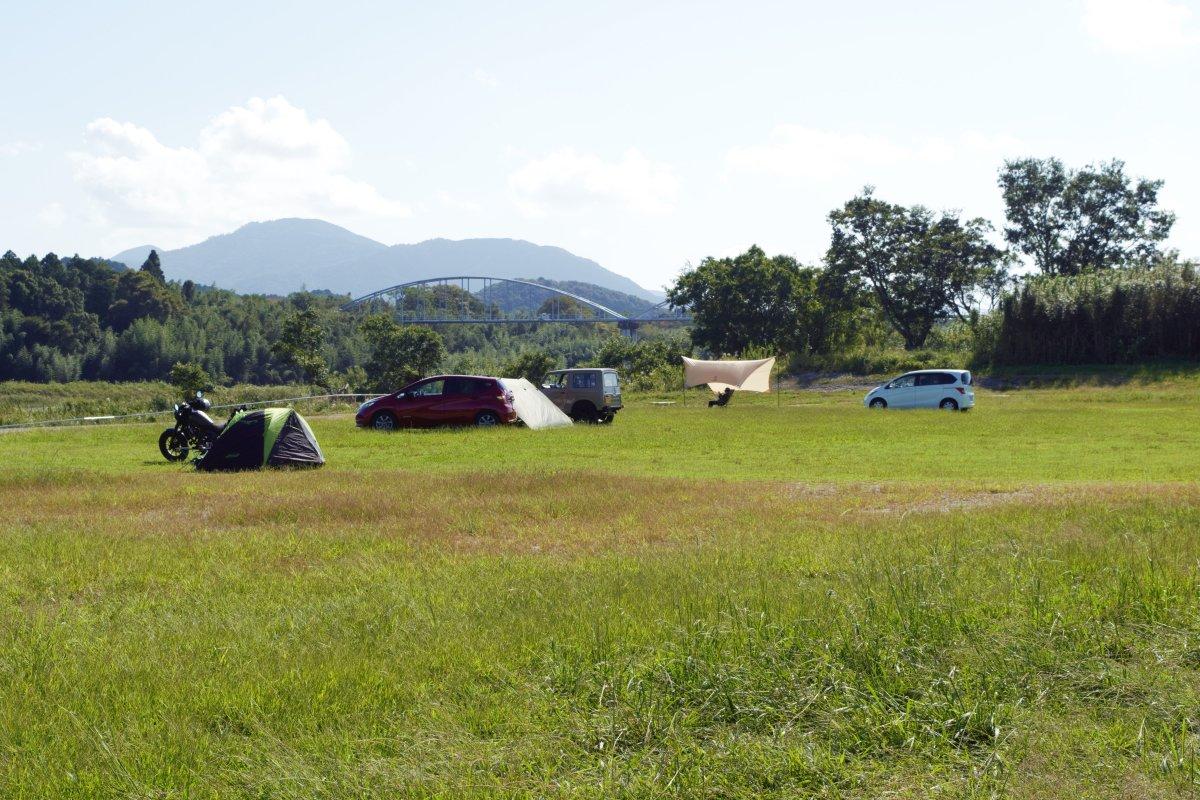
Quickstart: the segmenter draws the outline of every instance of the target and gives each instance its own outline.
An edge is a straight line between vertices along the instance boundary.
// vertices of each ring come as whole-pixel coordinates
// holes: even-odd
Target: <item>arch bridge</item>
[[[357,298],[342,306],[343,310],[365,309],[391,312],[397,321],[412,324],[436,325],[453,324],[529,324],[552,323],[579,324],[614,323],[622,330],[633,331],[643,324],[686,324],[692,321],[687,310],[673,308],[665,301],[636,314],[625,314],[576,293],[528,280],[485,276],[448,276],[418,280],[387,287]]]

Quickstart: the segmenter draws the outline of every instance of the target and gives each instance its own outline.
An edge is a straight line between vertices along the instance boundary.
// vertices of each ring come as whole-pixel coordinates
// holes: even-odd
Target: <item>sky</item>
[[[1003,208],[995,178],[1005,158],[1057,156],[1073,167],[1119,157],[1132,175],[1166,180],[1159,201],[1179,216],[1169,245],[1200,257],[1200,0],[911,0],[749,2],[321,2],[189,4],[111,0],[105,3],[7,3],[0,7],[0,99],[0,251],[108,256],[137,245],[180,247],[253,221],[295,216],[322,218],[390,245],[434,238],[509,237],[563,247],[656,290],[707,256],[732,256],[753,244],[815,265],[829,244],[827,213],[870,184],[884,200],[985,217],[1002,227]]]

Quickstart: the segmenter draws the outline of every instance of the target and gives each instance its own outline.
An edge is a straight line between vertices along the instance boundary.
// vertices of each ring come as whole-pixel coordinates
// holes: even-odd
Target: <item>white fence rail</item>
[[[86,416],[81,417],[2,424],[0,430],[13,430],[29,428],[66,426],[104,423],[138,419],[149,419],[173,414],[173,410],[140,412],[118,415]],[[350,393],[340,393],[337,394],[313,395],[238,403],[230,403],[212,406],[213,410],[235,408],[241,406],[251,407],[283,404],[309,400],[334,399],[343,399],[359,400],[378,396],[378,394]]]

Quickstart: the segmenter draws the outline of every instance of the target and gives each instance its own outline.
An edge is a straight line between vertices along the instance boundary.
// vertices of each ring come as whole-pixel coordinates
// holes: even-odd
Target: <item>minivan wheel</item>
[[[488,427],[495,426],[500,424],[500,420],[497,414],[491,411],[483,411],[476,415],[476,425],[482,427]]]
[[[869,407],[873,409],[883,409],[887,407],[887,401],[881,398],[875,398],[870,402]]]
[[[386,411],[382,411],[375,415],[372,420],[372,426],[375,430],[386,431],[392,431],[396,429],[397,425],[397,418],[393,413]]]
[[[941,410],[956,411],[959,407],[957,402],[950,398],[946,398],[940,403],[939,407]]]

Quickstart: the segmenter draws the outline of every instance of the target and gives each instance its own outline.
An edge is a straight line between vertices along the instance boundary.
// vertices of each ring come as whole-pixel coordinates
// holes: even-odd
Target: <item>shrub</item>
[[[179,389],[183,397],[190,397],[198,391],[210,391],[213,387],[214,383],[206,371],[199,364],[193,363],[176,362],[172,367],[169,374],[169,383]]]
[[[556,360],[551,356],[543,351],[537,350],[524,350],[517,354],[503,365],[502,372],[504,377],[524,378],[537,385],[546,373],[555,368]]]
[[[1035,277],[1001,301],[994,329],[978,339],[977,360],[997,364],[1102,364],[1125,363],[1151,359],[1200,359],[1200,285],[1194,265],[1167,262],[1151,268],[1116,270],[1073,277]]]

